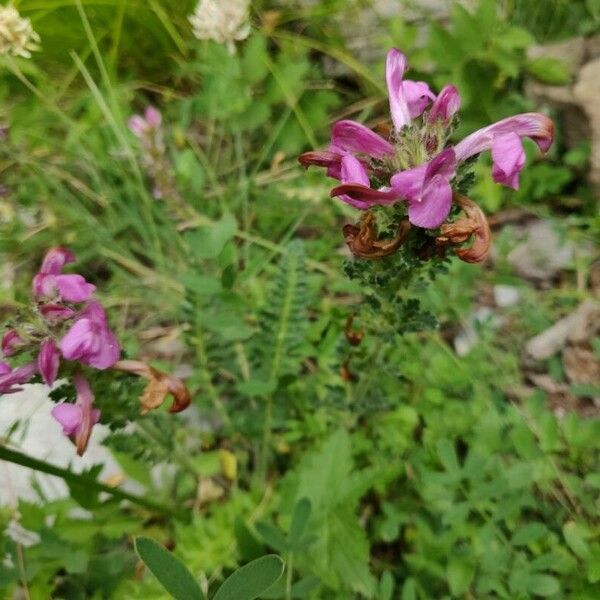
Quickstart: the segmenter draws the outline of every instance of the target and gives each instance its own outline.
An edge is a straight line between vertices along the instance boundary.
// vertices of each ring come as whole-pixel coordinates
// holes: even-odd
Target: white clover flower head
[[[200,0],[193,14],[188,17],[191,24],[194,36],[199,39],[210,39],[222,44],[226,44],[231,53],[235,53],[235,42],[247,38],[250,33],[249,12],[249,0]]]
[[[40,37],[33,29],[29,19],[22,18],[18,11],[14,7],[10,6],[0,6],[0,55],[10,54],[21,57],[27,58],[31,58],[31,52],[39,49],[38,44],[40,41]]]

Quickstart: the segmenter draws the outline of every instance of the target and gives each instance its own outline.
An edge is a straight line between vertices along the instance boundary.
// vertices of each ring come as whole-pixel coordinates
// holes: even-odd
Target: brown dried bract
[[[409,220],[404,220],[399,226],[397,236],[391,239],[378,239],[376,224],[376,216],[371,212],[367,212],[362,216],[359,227],[349,224],[344,226],[342,231],[346,242],[352,253],[357,257],[369,260],[379,259],[390,255],[397,251],[400,246],[406,241],[410,228]]]
[[[116,363],[113,368],[118,370],[135,374],[148,380],[149,382],[139,399],[142,405],[142,415],[161,406],[168,394],[171,394],[173,398],[173,403],[168,412],[175,413],[180,412],[189,406],[191,400],[191,396],[189,391],[182,380],[162,372],[141,361],[133,360],[123,360]]]
[[[364,331],[360,330],[352,330],[352,325],[354,318],[352,315],[349,315],[346,321],[344,329],[344,333],[346,338],[350,345],[354,346],[358,346],[362,341],[364,337]]]
[[[453,245],[462,244],[472,237],[473,241],[470,247],[455,248],[454,253],[462,260],[469,263],[476,263],[484,261],[488,256],[491,246],[491,233],[489,225],[484,213],[477,204],[465,196],[454,192],[453,201],[461,207],[467,216],[452,223],[446,223],[441,226],[440,231],[441,235],[436,238],[436,244],[443,246],[449,244]]]

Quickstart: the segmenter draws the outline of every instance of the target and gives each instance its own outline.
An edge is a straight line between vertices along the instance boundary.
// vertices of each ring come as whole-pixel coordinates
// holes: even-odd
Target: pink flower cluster
[[[155,199],[162,199],[170,195],[172,186],[169,177],[169,170],[165,158],[166,149],[163,137],[162,124],[162,116],[159,110],[152,106],[148,106],[142,115],[133,115],[127,123],[130,130],[138,140],[142,151],[142,163],[153,183],[153,195]]]
[[[109,327],[105,310],[99,302],[93,299],[95,287],[78,274],[64,274],[63,268],[76,260],[74,254],[65,248],[56,247],[48,251],[38,272],[33,279],[32,289],[35,305],[30,315],[4,334],[1,345],[3,357],[8,357],[21,353],[37,354],[37,358],[23,365],[13,369],[5,362],[0,362],[0,395],[20,391],[22,385],[30,381],[38,373],[47,385],[53,386],[58,376],[62,359],[102,370],[111,367],[120,359],[120,348],[117,338]],[[76,404],[59,404],[52,411],[54,418],[62,425],[64,433],[74,441],[80,454],[84,451],[93,426],[99,419],[99,411],[93,408],[93,395],[85,378],[78,368],[73,378],[77,394]]]
[[[337,121],[333,127],[330,146],[327,150],[307,152],[298,159],[305,168],[311,165],[326,167],[328,175],[339,180],[341,184],[332,190],[331,195],[363,211],[375,205],[388,205],[403,201],[407,203],[409,222],[418,227],[434,229],[440,226],[449,215],[452,204],[452,181],[461,162],[486,150],[491,150],[493,163],[492,176],[496,182],[517,189],[519,184],[519,174],[526,161],[521,139],[529,136],[543,152],[548,150],[553,138],[553,123],[547,116],[536,113],[524,113],[507,118],[472,133],[454,146],[447,146],[453,122],[461,103],[459,92],[453,85],[446,85],[436,97],[425,82],[404,79],[407,64],[406,57],[396,49],[391,49],[387,55],[386,76],[393,127],[387,139],[359,123],[348,120]]]

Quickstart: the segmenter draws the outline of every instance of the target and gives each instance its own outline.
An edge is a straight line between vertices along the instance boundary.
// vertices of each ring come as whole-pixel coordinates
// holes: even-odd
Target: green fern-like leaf
[[[286,256],[282,259],[279,271],[270,294],[268,304],[261,312],[261,333],[256,339],[255,361],[260,370],[262,380],[275,387],[282,377],[296,373],[303,355],[302,348],[305,342],[307,319],[306,309],[308,302],[304,251],[301,241],[295,241],[289,244]]]

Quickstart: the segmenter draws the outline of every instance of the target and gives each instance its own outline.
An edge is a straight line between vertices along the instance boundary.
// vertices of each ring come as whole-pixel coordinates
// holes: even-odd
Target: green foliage
[[[189,571],[169,552],[163,546],[148,537],[138,537],[135,542],[135,548],[138,555],[171,596],[177,600],[204,600],[205,596]]]
[[[188,569],[176,558],[162,546],[150,538],[138,537],[135,542],[135,548],[138,555],[169,594],[176,600],[204,600],[206,597]],[[257,559],[236,570],[226,579],[213,596],[213,600],[254,600],[276,583],[283,573],[284,565],[283,561],[276,555],[268,555]]]
[[[196,2],[81,1],[92,32],[86,32],[76,2],[23,0],[16,4],[42,36],[42,50],[30,60],[4,61],[2,122],[11,125],[0,147],[0,252],[3,263],[2,312],[10,323],[15,308],[30,301],[31,278],[48,246],[62,244],[77,252],[82,274],[96,285],[128,357],[143,357],[158,368],[184,376],[193,405],[181,415],[168,414],[168,405],[141,417],[139,400],[147,381],[110,370],[88,373],[108,432],[102,443],[113,453],[128,484],[140,486],[143,497],[175,508],[172,515],[88,489],[84,483],[106,478],[97,464],[69,486],[69,499],[51,501],[37,474],[32,487],[38,501],[0,509],[0,586],[10,596],[164,600],[162,584],[179,596],[225,598],[423,600],[431,598],[596,598],[600,577],[600,533],[597,520],[600,425],[571,407],[592,410],[598,386],[570,383],[558,356],[533,366],[523,359],[525,342],[574,308],[595,280],[593,243],[600,228],[594,194],[586,183],[590,144],[567,149],[558,117],[556,142],[546,158],[526,142],[527,161],[517,193],[494,184],[487,155],[461,167],[456,184],[496,219],[494,262],[483,268],[436,256],[426,261],[432,238],[414,227],[402,251],[378,261],[349,260],[340,229],[359,213],[328,196],[331,180],[296,166],[298,152],[325,146],[332,121],[346,117],[374,124],[388,119],[380,57],[390,43],[408,51],[413,79],[424,79],[435,89],[456,83],[464,101],[454,138],[516,112],[539,110],[522,91],[530,78],[561,85],[573,77],[559,61],[526,59],[533,42],[596,32],[599,14],[592,1],[567,0],[452,3],[448,17],[409,21],[403,9],[390,16],[365,12],[366,2],[252,3],[252,33],[231,52],[217,42],[193,39],[186,17]],[[514,228],[498,232],[506,208],[561,221],[563,234],[577,246],[574,268],[559,273],[560,286],[521,280],[505,258],[515,244]],[[138,141],[127,128],[127,118],[152,103],[162,109],[165,170],[177,193],[155,200]],[[519,287],[519,304],[504,309],[490,301],[497,282]],[[392,214],[377,213],[380,238],[392,238],[406,210],[401,202]],[[532,385],[542,373],[569,395],[570,405]],[[475,333],[469,352],[460,357],[452,347],[458,333],[469,326]],[[20,444],[29,424],[20,421],[6,433],[7,446]],[[50,393],[53,401],[74,401],[74,388],[63,382]],[[342,34],[357,23],[370,34],[350,45]],[[152,573],[136,570],[134,538]],[[471,323],[476,309],[492,306],[488,322]],[[597,338],[585,350],[599,354]],[[164,540],[169,552],[147,538]]]

